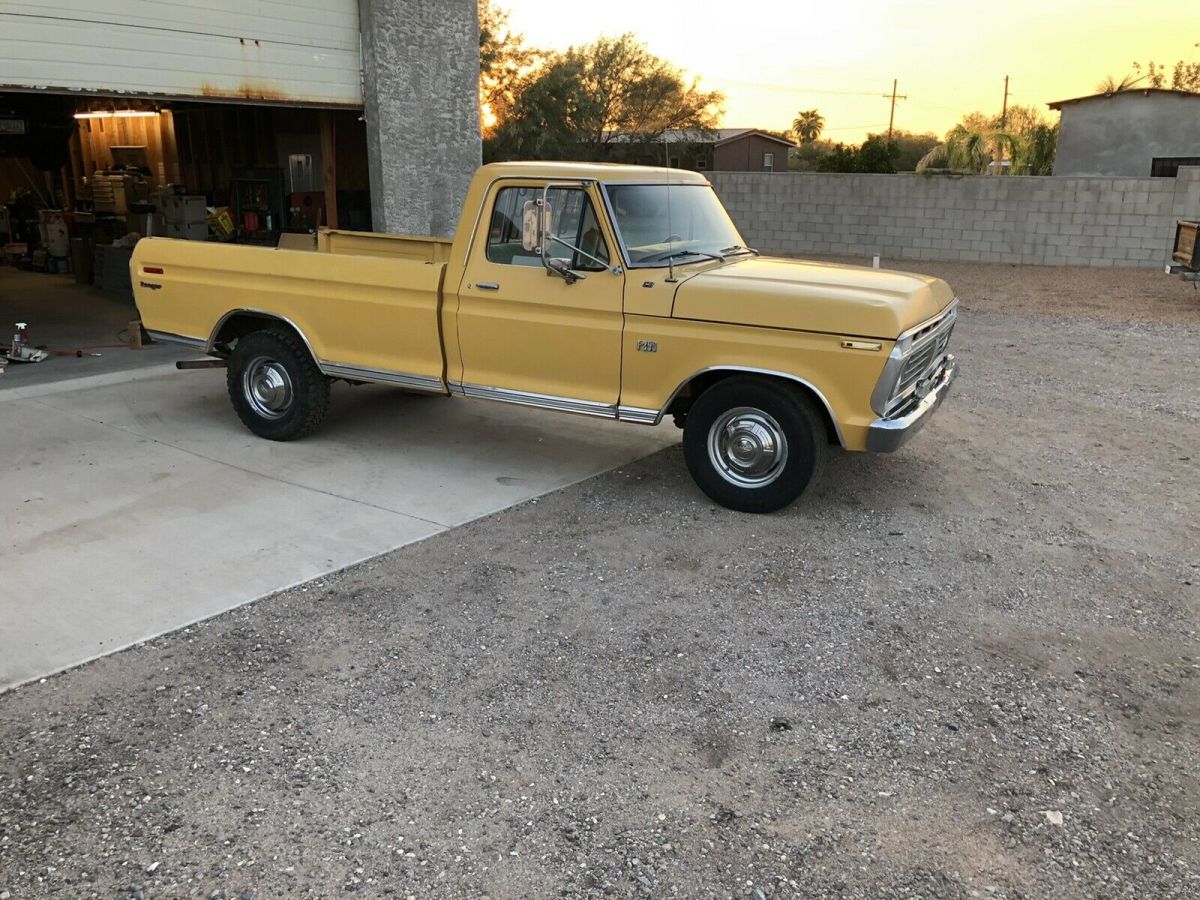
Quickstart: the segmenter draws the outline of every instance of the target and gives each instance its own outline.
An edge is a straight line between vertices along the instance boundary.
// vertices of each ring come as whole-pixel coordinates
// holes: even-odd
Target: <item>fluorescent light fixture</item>
[[[79,112],[74,114],[74,118],[79,119],[133,118],[157,117],[161,113],[151,110],[120,110],[114,111],[96,110],[98,111]]]

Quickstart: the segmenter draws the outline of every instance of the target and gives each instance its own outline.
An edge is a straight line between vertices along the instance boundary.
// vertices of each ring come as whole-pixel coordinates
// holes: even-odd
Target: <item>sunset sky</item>
[[[909,100],[897,102],[896,128],[945,133],[965,111],[1000,111],[1005,74],[1012,76],[1010,103],[1044,105],[1050,101],[1089,94],[1106,75],[1125,76],[1134,60],[1165,62],[1199,58],[1200,25],[1190,30],[1169,25],[1181,7],[1166,0],[1012,0],[988,5],[932,0],[832,0],[823,3],[669,2],[650,0],[609,0],[595,4],[571,4],[558,0],[499,0],[511,11],[511,23],[534,46],[557,48],[588,42],[600,34],[637,33],[650,49],[700,78],[702,86],[726,93],[724,125],[786,129],[796,110],[818,107],[827,120],[826,138],[858,143],[868,131],[886,130],[892,78]]]

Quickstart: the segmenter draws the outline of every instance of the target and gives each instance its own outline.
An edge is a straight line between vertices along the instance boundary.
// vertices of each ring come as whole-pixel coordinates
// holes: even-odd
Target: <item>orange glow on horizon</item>
[[[531,46],[554,49],[590,42],[600,35],[632,31],[655,52],[699,79],[703,88],[721,90],[726,96],[724,126],[786,130],[798,111],[816,107],[826,119],[824,138],[851,143],[887,129],[892,79],[899,78],[899,93],[909,98],[896,103],[896,129],[942,135],[969,111],[1001,112],[1005,75],[1011,76],[1009,104],[1039,107],[1052,122],[1057,116],[1045,107],[1052,101],[1091,94],[1106,76],[1124,77],[1136,61],[1154,60],[1171,68],[1178,59],[1200,60],[1200,30],[1165,27],[1179,7],[1164,0],[1010,0],[1000,9],[965,7],[940,0],[840,0],[835,4],[791,4],[780,8],[756,7],[743,13],[725,3],[702,0],[688,4],[647,4],[639,0],[608,0],[602,16],[579,12],[565,17],[557,0],[497,0],[510,14],[510,24]]]

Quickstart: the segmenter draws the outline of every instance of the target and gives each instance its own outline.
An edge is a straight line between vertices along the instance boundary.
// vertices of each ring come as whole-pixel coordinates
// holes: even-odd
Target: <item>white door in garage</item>
[[[0,89],[43,89],[188,98],[226,99],[352,107],[362,105],[357,0],[60,0],[54,3],[7,0],[0,4]]]

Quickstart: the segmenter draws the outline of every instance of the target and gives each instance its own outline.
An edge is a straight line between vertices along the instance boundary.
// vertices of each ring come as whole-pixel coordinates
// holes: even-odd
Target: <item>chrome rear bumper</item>
[[[876,419],[869,427],[867,438],[867,451],[883,453],[893,452],[909,441],[926,423],[943,401],[958,374],[957,361],[953,355],[946,355],[932,377],[932,383],[927,393],[909,411],[891,418]]]

